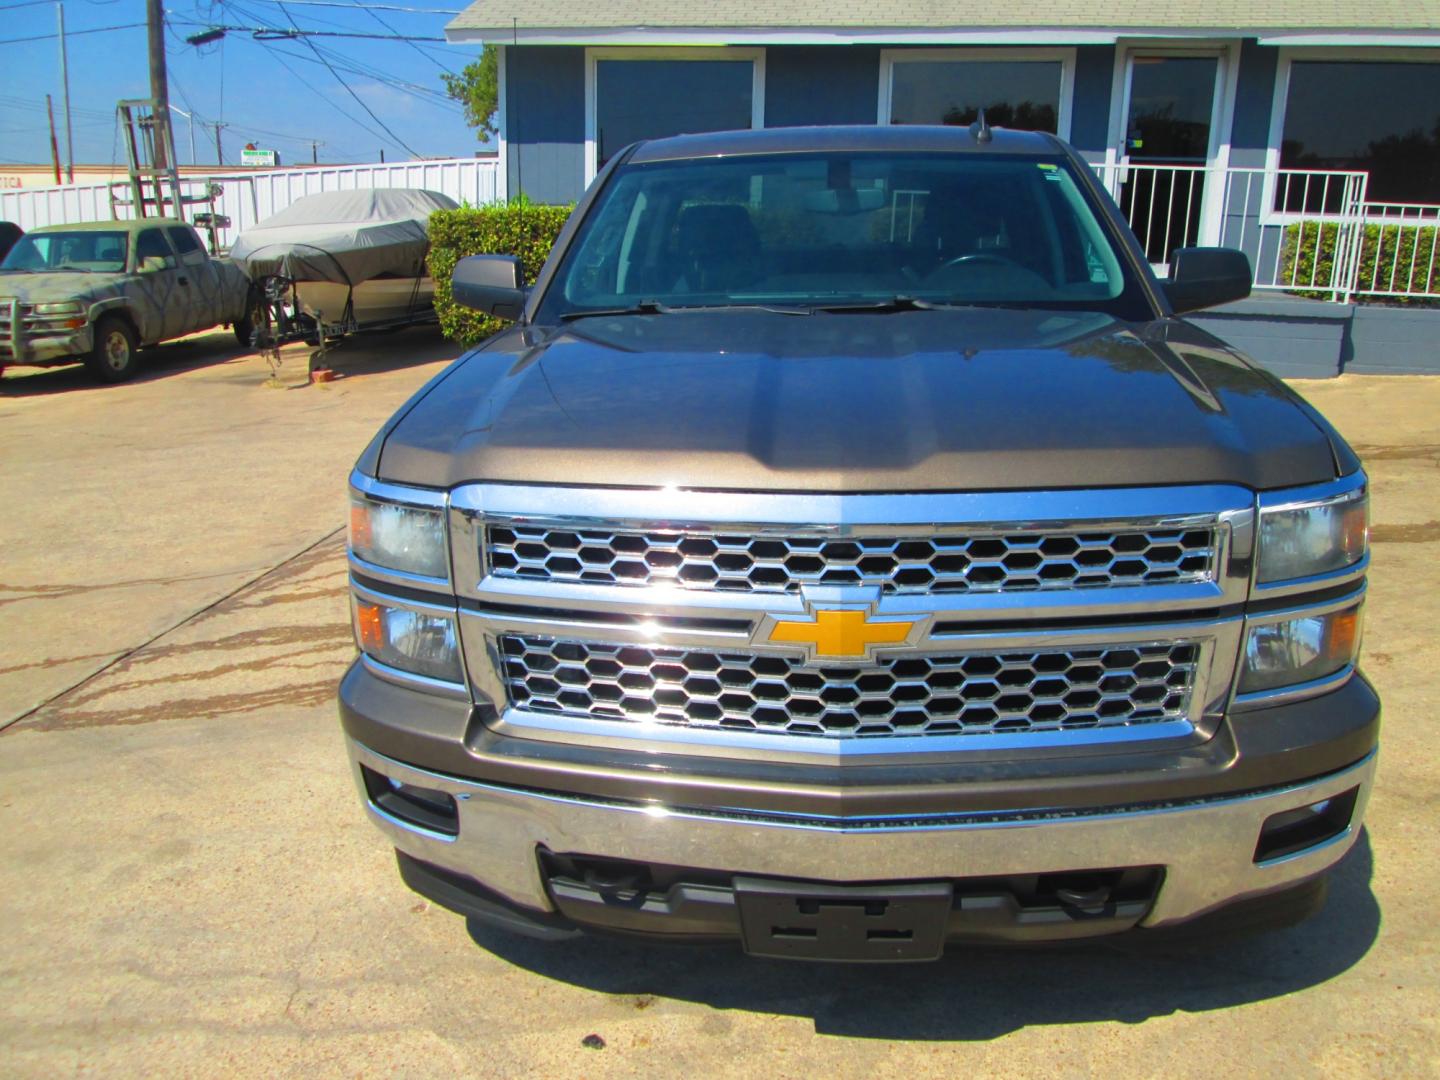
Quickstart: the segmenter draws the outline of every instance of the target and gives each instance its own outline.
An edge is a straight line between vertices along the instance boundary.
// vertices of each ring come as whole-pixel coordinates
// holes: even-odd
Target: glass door
[[[1204,199],[1205,167],[1212,153],[1212,124],[1220,63],[1218,55],[1148,55],[1140,51],[1130,56],[1129,81],[1122,152],[1123,175],[1119,203],[1152,264],[1168,264],[1174,248],[1198,244]]]

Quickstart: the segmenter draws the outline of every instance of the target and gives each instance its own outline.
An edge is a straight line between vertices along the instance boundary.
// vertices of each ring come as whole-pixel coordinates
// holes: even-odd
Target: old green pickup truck
[[[211,258],[192,227],[178,220],[150,219],[43,227],[24,235],[0,264],[0,371],[12,365],[52,365],[83,361],[99,380],[118,383],[136,374],[139,348],[219,325],[233,325],[242,341],[248,341],[251,284],[241,269],[227,260]]]

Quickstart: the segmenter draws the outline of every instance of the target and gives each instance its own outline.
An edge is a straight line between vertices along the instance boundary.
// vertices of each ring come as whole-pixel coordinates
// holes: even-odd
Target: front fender
[[[91,304],[88,313],[88,323],[84,333],[93,338],[93,329],[103,315],[117,313],[123,316],[135,330],[139,339],[143,343],[150,344],[159,339],[160,326],[146,326],[125,297],[109,297]]]

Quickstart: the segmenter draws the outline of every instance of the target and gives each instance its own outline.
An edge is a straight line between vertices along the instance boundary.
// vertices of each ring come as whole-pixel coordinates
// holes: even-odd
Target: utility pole
[[[162,0],[147,0],[147,17],[150,83],[154,108],[152,119],[156,127],[153,134],[153,166],[161,170],[168,169],[173,163],[168,160],[167,153],[174,140],[164,137],[171,130],[164,36],[164,13]]]
[[[223,165],[223,152],[221,138],[221,132],[222,128],[230,126],[226,123],[217,121],[212,124],[215,130],[215,140],[217,160],[217,165]]]
[[[56,133],[52,99],[51,95],[47,94],[46,99],[53,167],[55,181],[58,186],[62,182],[60,160]]]
[[[323,141],[316,140],[312,140],[312,164],[318,164],[318,146],[324,144]]]
[[[66,134],[67,180],[74,183],[73,131],[71,115],[66,38],[63,5],[57,2],[56,7],[57,13],[59,49]]]

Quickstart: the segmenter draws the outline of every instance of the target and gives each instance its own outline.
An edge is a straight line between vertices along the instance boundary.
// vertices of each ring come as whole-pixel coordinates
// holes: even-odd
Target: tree
[[[477,138],[482,144],[498,133],[496,118],[498,103],[498,51],[492,46],[485,46],[479,58],[466,65],[459,74],[442,73],[441,77],[445,85],[448,96],[463,105],[466,122],[476,130]]]

